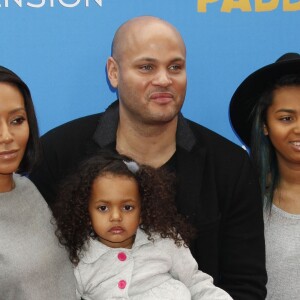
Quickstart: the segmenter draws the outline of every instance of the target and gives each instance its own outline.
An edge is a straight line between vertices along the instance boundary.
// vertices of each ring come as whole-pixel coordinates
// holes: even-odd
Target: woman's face
[[[266,124],[263,132],[268,135],[275,149],[279,165],[282,163],[287,164],[298,164],[300,167],[300,86],[287,86],[276,89],[274,92],[273,102],[267,110]]]
[[[24,154],[29,136],[29,127],[23,97],[18,88],[8,83],[0,82],[0,175],[10,175],[17,170]]]

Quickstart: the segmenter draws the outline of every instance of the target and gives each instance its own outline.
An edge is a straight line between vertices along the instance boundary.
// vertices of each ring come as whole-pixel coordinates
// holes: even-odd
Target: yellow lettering
[[[296,11],[300,10],[300,1],[294,3],[290,3],[290,0],[283,0],[283,11]]]
[[[272,11],[272,10],[276,9],[279,3],[279,0],[272,0],[268,2],[264,2],[261,0],[255,0],[255,11],[258,12]]]
[[[207,3],[211,3],[219,1],[217,0],[198,0],[198,4],[197,9],[198,12],[207,12],[207,8],[206,7]]]
[[[222,5],[221,10],[223,12],[231,12],[232,9],[239,9],[244,12],[249,12],[251,11],[251,7],[250,2],[249,0],[224,0]]]

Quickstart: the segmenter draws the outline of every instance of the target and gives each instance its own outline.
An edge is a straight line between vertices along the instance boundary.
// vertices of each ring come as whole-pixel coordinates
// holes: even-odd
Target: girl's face
[[[98,236],[99,241],[112,248],[131,248],[135,238],[136,231],[140,223],[140,214],[141,210],[140,203],[140,196],[137,182],[133,179],[125,176],[109,174],[98,176],[93,183],[91,196],[88,207],[92,226],[95,232]]]
[[[1,177],[4,176],[10,175],[17,170],[24,154],[29,136],[29,126],[27,120],[27,116],[24,104],[24,99],[18,88],[7,83],[0,82],[0,173]]]
[[[286,164],[300,164],[300,86],[285,86],[274,91],[273,102],[269,107],[267,111],[267,123],[264,129],[264,133],[269,136],[271,142],[275,149],[279,165],[283,163]]]

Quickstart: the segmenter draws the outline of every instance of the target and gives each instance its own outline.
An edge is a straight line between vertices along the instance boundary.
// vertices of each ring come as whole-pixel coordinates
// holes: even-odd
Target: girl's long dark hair
[[[151,241],[153,238],[153,234],[159,234],[163,238],[169,238],[173,239],[176,245],[183,245],[187,246],[195,233],[194,229],[190,225],[183,216],[178,213],[174,202],[175,192],[175,179],[173,175],[162,169],[155,169],[148,166],[141,165],[136,172],[130,171],[124,161],[131,161],[130,158],[112,153],[102,152],[82,162],[79,166],[76,172],[68,177],[61,186],[57,203],[53,211],[57,227],[56,234],[61,244],[65,246],[69,253],[70,260],[77,266],[85,243],[91,236],[90,218],[88,212],[88,204],[90,197],[92,184],[97,177],[109,174],[134,178],[138,184],[141,197],[141,214],[142,222],[140,227],[148,236]]]

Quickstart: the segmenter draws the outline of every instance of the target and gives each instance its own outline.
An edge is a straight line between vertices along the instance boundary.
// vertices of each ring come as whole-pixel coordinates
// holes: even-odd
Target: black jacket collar
[[[118,100],[110,105],[102,116],[101,120],[100,120],[93,137],[93,140],[102,148],[116,142],[116,135],[119,119],[119,109]],[[188,124],[186,120],[181,113],[178,116],[178,121],[176,137],[176,145],[188,151],[192,150],[196,143],[195,137]]]

